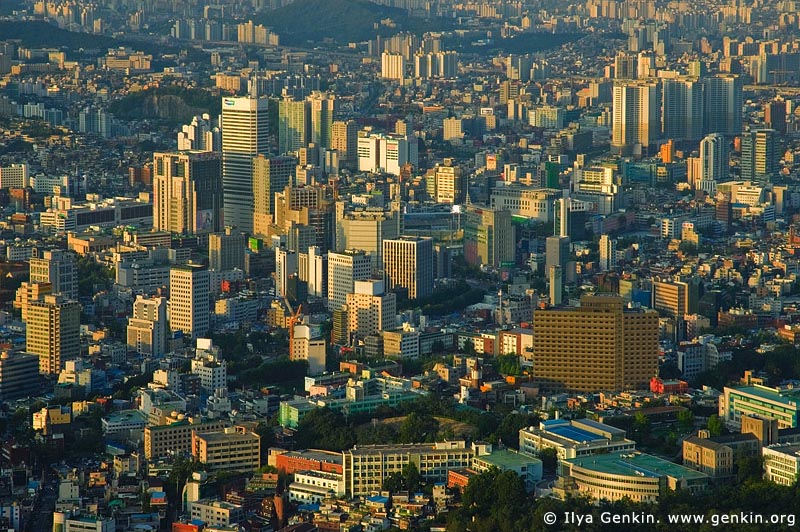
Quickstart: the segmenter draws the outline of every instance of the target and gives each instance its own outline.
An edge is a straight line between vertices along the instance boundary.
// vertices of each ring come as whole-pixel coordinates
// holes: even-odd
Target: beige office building
[[[414,463],[422,478],[429,482],[444,482],[450,470],[471,467],[474,454],[472,449],[468,448],[463,440],[445,442],[408,444],[362,445],[343,452],[343,475],[346,492],[351,496],[367,495],[380,491],[384,480],[393,473],[400,473],[407,464]]]
[[[370,279],[372,268],[372,263],[369,256],[362,251],[354,250],[347,250],[341,253],[328,253],[328,307],[329,311],[339,310],[347,301],[347,295],[354,292],[355,281]]]
[[[182,331],[189,339],[193,340],[206,335],[210,328],[210,278],[209,273],[205,266],[194,264],[173,266],[170,271],[170,285],[169,320],[172,331]]]
[[[562,390],[591,392],[600,390],[617,391],[646,388],[649,379],[657,373],[659,321],[656,311],[627,310],[621,297],[615,296],[587,296],[581,297],[581,306],[577,308],[539,310],[534,313],[534,326],[533,355],[535,379],[547,390]]]
[[[192,447],[192,432],[202,433],[223,431],[229,425],[223,421],[194,422],[190,419],[183,419],[167,425],[147,426],[144,430],[144,449],[145,457],[150,460],[191,451]]]
[[[48,282],[23,282],[16,292],[15,300],[13,304],[14,308],[21,310],[22,318],[23,323],[27,321],[28,308],[32,302],[41,300],[46,295],[52,293],[52,284]]]
[[[435,272],[434,267],[433,240],[428,237],[403,237],[383,241],[383,256],[386,287],[390,291],[400,287],[407,289],[409,299],[423,298],[431,294],[433,290]]]
[[[253,471],[261,466],[260,455],[260,436],[254,433],[246,431],[243,427],[228,428],[221,432],[199,433],[195,430],[192,434],[192,452],[194,459],[205,466],[206,471],[210,472],[223,470],[232,471]]]
[[[167,300],[163,297],[148,298],[138,295],[133,305],[133,316],[129,318],[127,330],[127,345],[138,353],[153,355],[162,355],[166,352],[169,327],[167,321]]]
[[[354,281],[354,293],[347,294],[346,299],[348,314],[348,321],[349,331],[361,338],[384,330],[391,329],[395,326],[396,305],[396,295],[392,293],[385,293],[383,281],[376,280]]]
[[[253,193],[254,197],[253,230],[254,234],[264,236],[269,235],[269,228],[274,223],[275,203],[275,197],[276,193],[282,192],[292,181],[297,161],[292,157],[270,157],[260,154],[253,159]]]
[[[193,234],[217,232],[223,230],[223,200],[221,155],[216,152],[180,152],[176,153],[155,153],[153,168],[153,226],[157,230],[181,234]]]
[[[26,338],[26,349],[29,353],[39,355],[39,373],[54,375],[60,373],[64,361],[76,359],[80,354],[80,316],[81,308],[79,303],[73,300],[69,300],[59,295],[46,295],[43,300],[33,302],[29,305]]]

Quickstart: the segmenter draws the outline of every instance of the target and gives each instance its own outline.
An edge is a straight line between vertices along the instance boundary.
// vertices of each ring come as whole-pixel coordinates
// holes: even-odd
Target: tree
[[[413,411],[405,418],[400,427],[398,434],[399,443],[419,443],[434,438],[438,429],[438,422],[429,414],[425,413],[419,414]]]
[[[650,419],[647,415],[642,412],[638,412],[634,415],[633,426],[633,431],[637,436],[642,438],[648,436],[650,432],[651,423]]]
[[[351,447],[356,443],[354,431],[343,415],[326,408],[317,408],[307,413],[300,422],[295,437],[296,447],[300,449],[317,448],[339,452]]]
[[[712,436],[720,436],[723,432],[724,428],[724,424],[721,419],[717,414],[712,414],[714,415],[709,416],[707,423],[707,428]]]
[[[688,432],[692,430],[694,426],[694,414],[689,410],[683,410],[677,414],[677,419],[680,427],[684,432]]]
[[[539,451],[538,456],[540,460],[542,460],[544,470],[550,472],[555,472],[556,470],[558,461],[557,452],[554,448],[546,448]]]

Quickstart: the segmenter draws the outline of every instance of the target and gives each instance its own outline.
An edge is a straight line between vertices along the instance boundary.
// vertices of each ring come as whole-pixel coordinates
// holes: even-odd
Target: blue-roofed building
[[[586,419],[572,420],[555,419],[540,422],[539,427],[530,427],[521,429],[519,433],[520,452],[536,455],[542,450],[550,448],[555,449],[560,460],[575,458],[598,453],[621,452],[627,452],[635,450],[636,442],[625,437],[625,431],[609,425]]]

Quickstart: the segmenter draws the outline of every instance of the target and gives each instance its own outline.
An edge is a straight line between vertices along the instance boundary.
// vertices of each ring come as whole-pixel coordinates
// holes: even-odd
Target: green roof
[[[782,403],[786,405],[797,407],[800,402],[800,388],[796,389],[791,389],[778,391],[768,387],[758,386],[734,387],[733,389],[738,393],[752,395],[762,399],[774,402]]]
[[[669,477],[680,479],[698,479],[708,477],[705,474],[651,455],[639,452],[619,453],[593,455],[566,460],[567,462],[589,470],[616,475],[642,476],[650,478]]]
[[[534,463],[541,463],[541,460],[532,456],[512,451],[507,450],[497,450],[488,455],[478,456],[477,459],[495,466],[502,470],[510,469],[514,469]]]

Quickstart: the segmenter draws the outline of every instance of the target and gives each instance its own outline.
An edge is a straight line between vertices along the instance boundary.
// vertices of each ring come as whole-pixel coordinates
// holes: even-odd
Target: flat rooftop
[[[737,387],[731,388],[740,394],[744,394],[749,395],[770,401],[782,403],[787,405],[796,406],[800,403],[800,388],[796,388],[779,391],[771,388],[759,386],[747,386],[743,387]]]
[[[637,476],[651,478],[665,477],[695,479],[708,478],[705,474],[657,457],[639,452],[619,453],[594,455],[567,460],[567,461],[580,467],[602,473],[617,475]]]
[[[546,431],[576,443],[598,441],[605,440],[606,438],[596,434],[570,426],[558,426],[556,427],[550,428]]]
[[[501,469],[513,469],[528,465],[532,463],[541,463],[541,460],[532,456],[504,449],[495,451],[488,455],[476,457],[478,460],[482,460]]]

